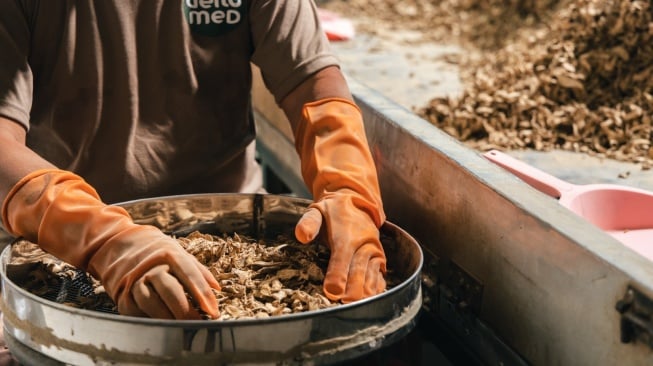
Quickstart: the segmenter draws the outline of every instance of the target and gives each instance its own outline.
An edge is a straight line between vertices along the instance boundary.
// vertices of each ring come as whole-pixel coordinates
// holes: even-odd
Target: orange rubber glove
[[[379,239],[379,228],[385,220],[376,170],[366,139],[361,112],[355,104],[345,99],[329,98],[303,105],[301,126],[295,133],[296,147],[302,162],[302,175],[312,192],[314,201],[296,225],[295,234],[299,241],[306,244],[315,239],[322,228],[327,239],[331,255],[323,286],[326,296],[332,300],[347,303],[380,293],[385,290],[386,257]]]
[[[200,315],[193,307],[186,296],[185,289],[208,315],[218,317],[218,304],[212,289],[221,290],[218,282],[207,269],[173,239],[155,227],[135,224],[124,208],[104,204],[94,189],[80,177],[70,172],[53,169],[44,169],[28,174],[11,189],[2,206],[2,221],[8,232],[38,244],[42,249],[80,269],[87,271],[100,280],[108,293],[116,303],[120,314],[170,319],[200,319]]]

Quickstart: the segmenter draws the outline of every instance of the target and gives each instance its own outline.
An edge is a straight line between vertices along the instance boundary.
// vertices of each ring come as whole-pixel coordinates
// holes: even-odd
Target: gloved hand
[[[348,303],[385,291],[386,258],[379,236],[379,228],[385,220],[375,166],[367,144],[361,113],[357,106],[347,99],[329,98],[305,104],[302,113],[303,120],[295,134],[296,147],[302,162],[302,175],[311,190],[315,202],[296,224],[295,235],[299,241],[306,244],[316,238],[322,229],[327,239],[331,255],[323,287],[326,295],[330,300]]]
[[[80,177],[70,172],[53,169],[44,169],[28,174],[11,189],[2,206],[2,220],[7,231],[13,235],[20,236],[39,245],[42,249],[80,269],[87,271],[100,280],[107,292],[116,303],[120,314],[170,319],[200,319],[200,315],[185,296],[187,291],[210,317],[218,317],[218,304],[212,289],[220,290],[220,286],[209,270],[183,249],[176,240],[166,235],[155,227],[135,224],[124,208],[104,204],[94,189]]]

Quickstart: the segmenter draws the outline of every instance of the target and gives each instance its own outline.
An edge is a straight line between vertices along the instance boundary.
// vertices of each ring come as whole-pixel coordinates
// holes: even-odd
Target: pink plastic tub
[[[629,247],[646,257],[653,260],[653,192],[614,184],[596,184],[576,185],[562,180],[497,150],[492,150],[483,154],[487,159],[509,171],[536,189],[558,200],[560,204],[602,229]]]

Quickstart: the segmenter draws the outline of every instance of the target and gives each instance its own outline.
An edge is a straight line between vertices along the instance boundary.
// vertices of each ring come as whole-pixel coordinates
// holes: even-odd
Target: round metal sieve
[[[2,283],[2,307],[5,335],[27,351],[16,355],[23,364],[30,364],[30,360],[20,358],[22,354],[33,353],[63,364],[82,365],[208,365],[312,365],[331,364],[356,358],[385,346],[401,338],[413,329],[422,303],[420,274],[423,258],[419,245],[410,235],[392,223],[386,222],[381,230],[389,266],[401,280],[398,285],[379,295],[353,303],[319,310],[260,319],[249,319],[218,321],[194,321],[162,320],[124,316],[106,312],[80,309],[57,303],[56,299],[45,299],[32,294],[17,285],[6,272],[11,258],[9,247],[2,252],[0,271]],[[291,235],[296,222],[311,201],[287,196],[252,194],[200,194],[139,200],[119,204],[128,210],[137,222],[157,225],[167,233],[181,235],[196,230],[213,234],[236,232],[258,238],[274,238],[280,234]]]

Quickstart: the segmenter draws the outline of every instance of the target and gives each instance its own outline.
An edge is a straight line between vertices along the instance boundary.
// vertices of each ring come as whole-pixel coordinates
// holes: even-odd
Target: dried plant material
[[[84,272],[44,252],[37,245],[26,240],[20,240],[13,244],[11,260],[6,269],[9,278],[23,288],[36,295],[55,302],[78,308],[108,312],[115,312],[115,305],[99,282]]]
[[[328,263],[329,253],[326,246],[317,244],[311,245],[303,245],[293,240],[279,238],[272,243],[259,242],[237,235],[220,237],[195,232],[186,237],[177,239],[186,251],[192,254],[212,272],[223,289],[217,294],[221,314],[219,319],[264,318],[272,316],[321,309],[338,305],[326,298],[322,290],[322,284]]]
[[[193,232],[187,236],[177,238],[180,245],[208,268],[221,285],[222,290],[216,293],[221,314],[218,320],[262,318],[328,308],[339,305],[324,296],[322,285],[329,258],[328,248],[324,245],[316,243],[305,245],[293,240],[280,237],[272,241],[257,241],[239,234],[220,236]],[[12,245],[12,258],[7,271],[10,278],[21,287],[34,294],[56,302],[80,308],[117,313],[115,305],[96,279],[42,251],[37,245],[25,240],[20,240]],[[389,274],[388,287],[394,286],[398,282]]]
[[[367,0],[335,1],[322,1],[325,6],[336,10],[345,6],[387,23],[369,22],[379,29],[390,27],[419,30],[427,41],[454,42],[466,47],[468,51],[460,61],[462,76],[467,85],[462,95],[451,97],[434,97],[428,105],[415,112],[468,146],[483,151],[491,149],[531,149],[544,151],[559,149],[639,164],[644,169],[649,169],[653,162],[652,129],[653,103],[653,7],[650,0],[488,0],[447,0],[435,2],[427,0],[412,0],[399,2],[391,0]],[[415,8],[415,11],[399,11],[398,8]]]
[[[606,1],[580,0],[572,3],[559,12],[550,25],[550,31],[534,35],[530,38],[485,58],[484,64],[474,72],[474,81],[461,98],[453,99],[436,99],[420,113],[428,120],[469,145],[480,150],[496,148],[503,149],[567,150],[641,164],[643,170],[651,167],[651,117],[653,113],[653,65],[650,61],[653,57],[653,12],[650,1]],[[516,100],[506,101],[505,94],[519,95]]]

